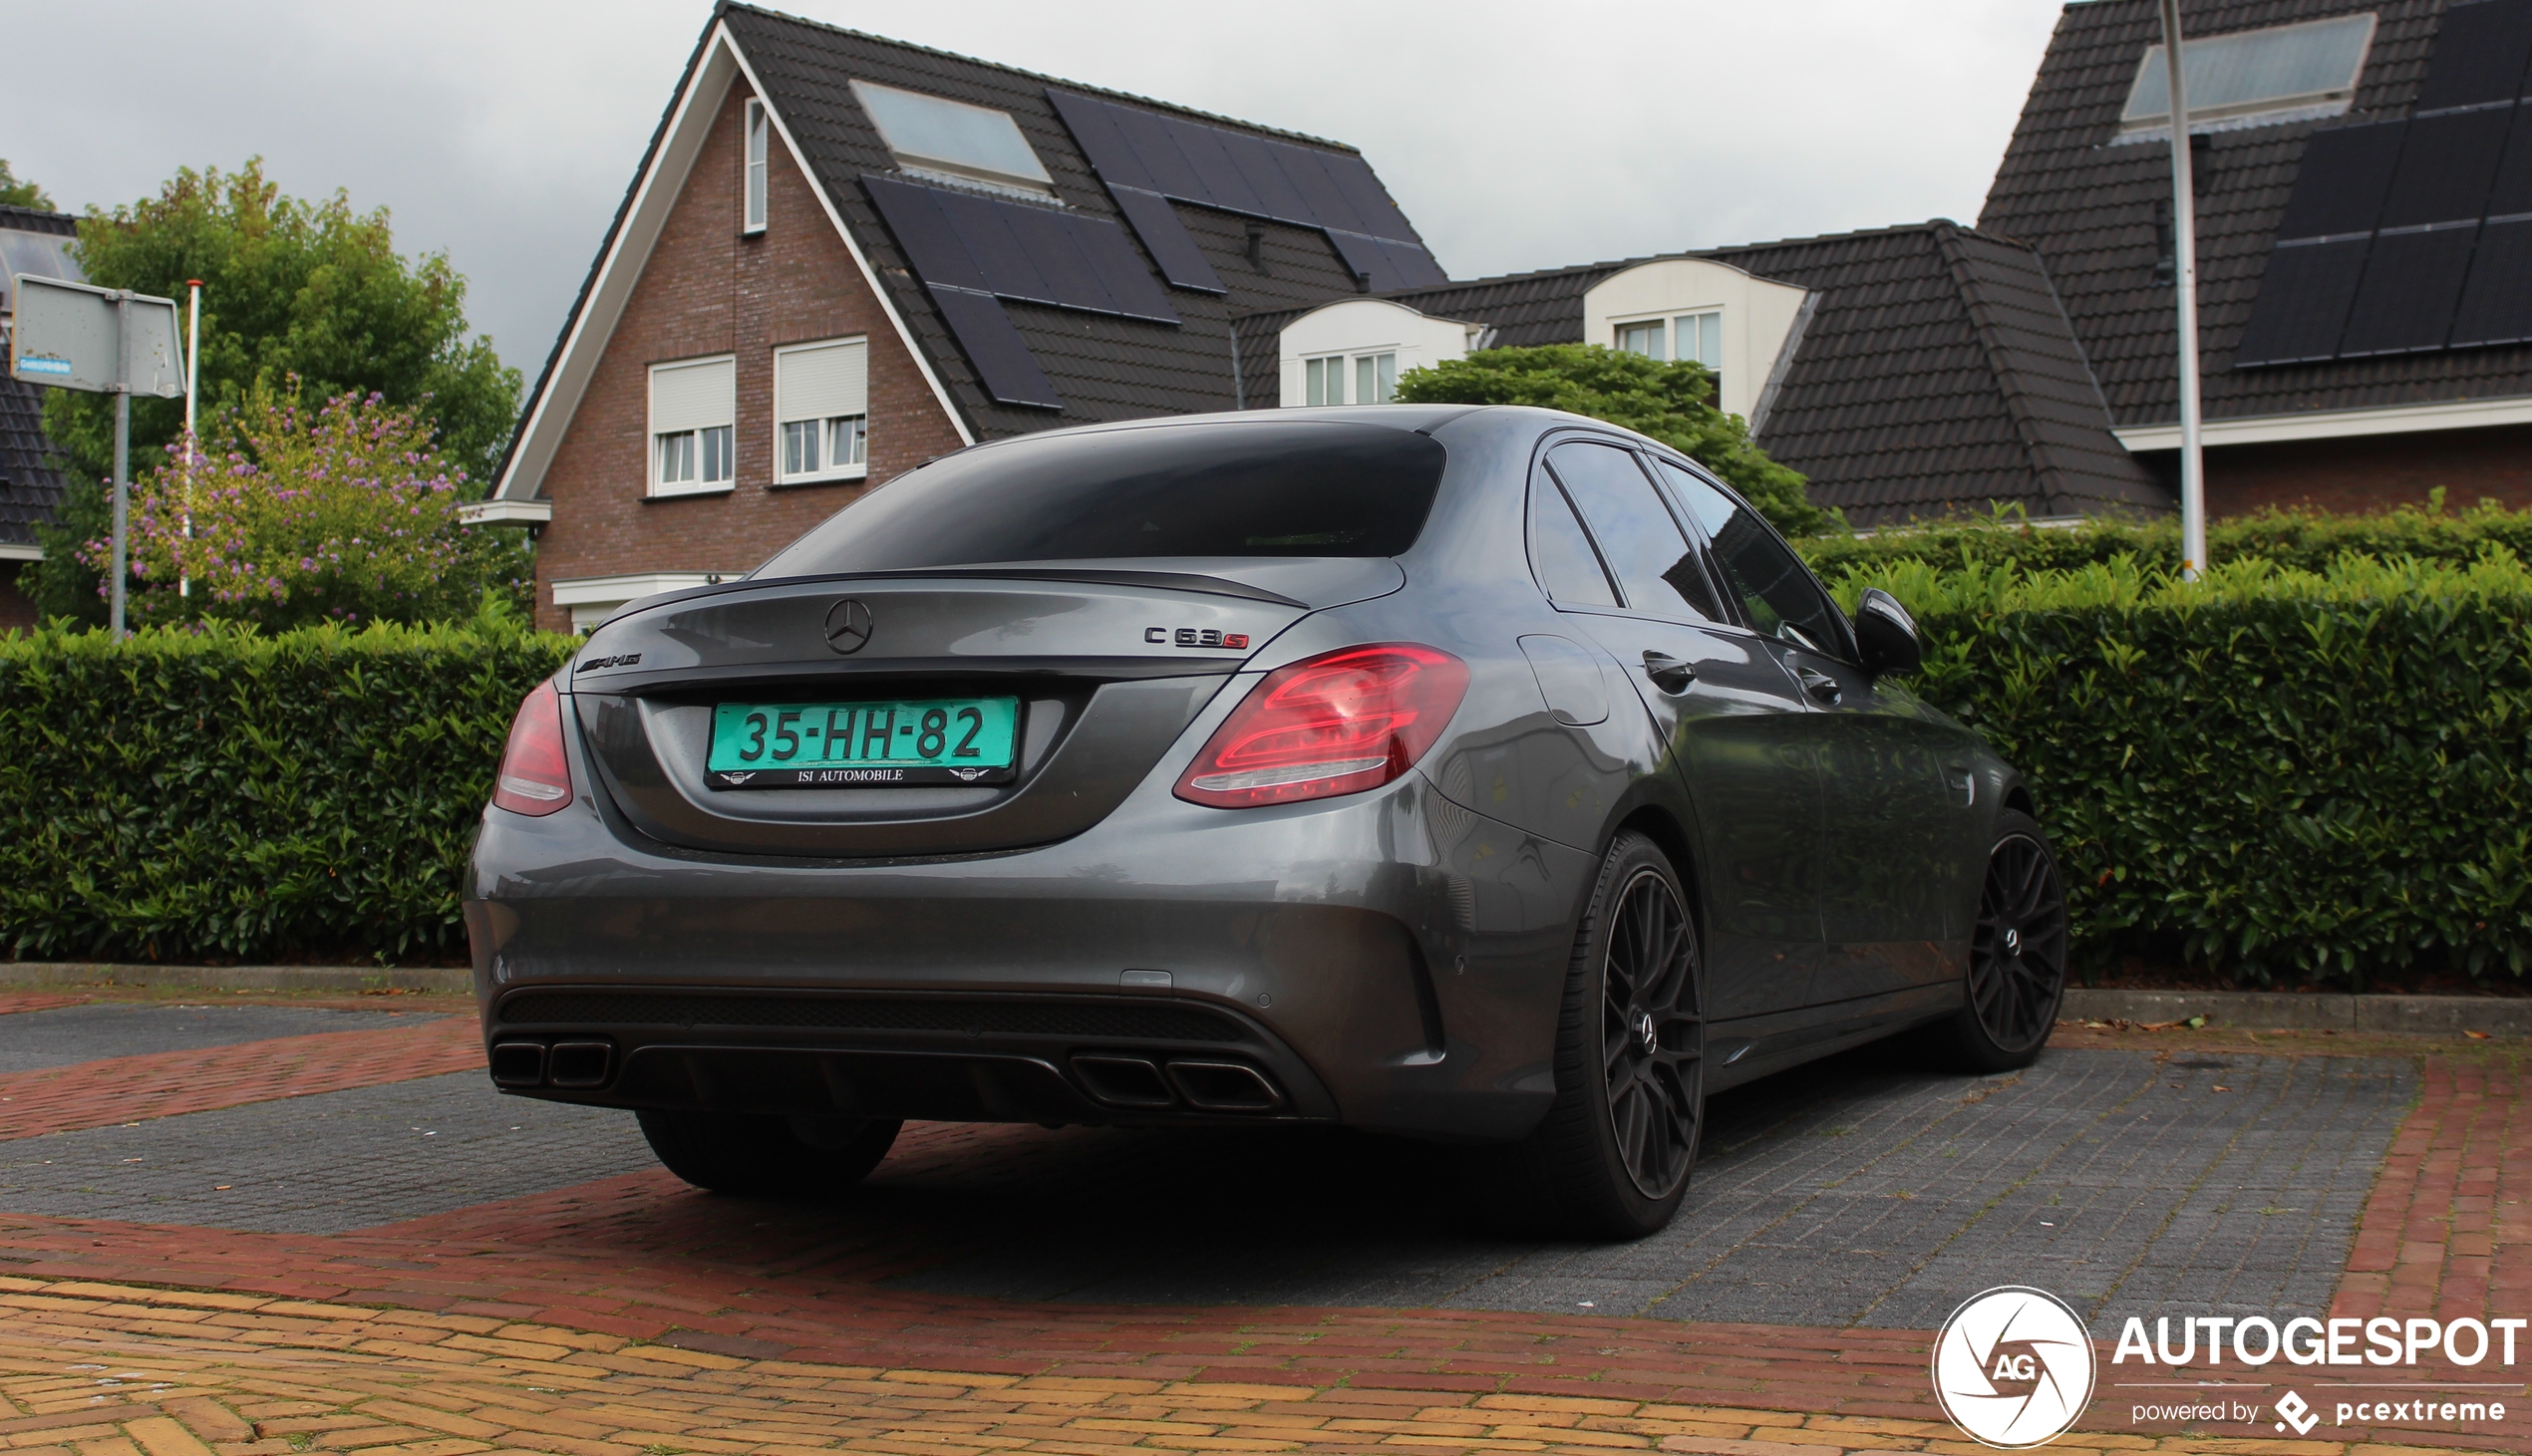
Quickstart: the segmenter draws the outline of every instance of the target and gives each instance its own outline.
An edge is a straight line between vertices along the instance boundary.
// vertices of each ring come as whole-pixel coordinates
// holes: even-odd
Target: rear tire
[[[1704,983],[1697,929],[1678,875],[1652,840],[1629,831],[1618,836],[1603,866],[1569,963],[1555,1050],[1556,1099],[1540,1126],[1505,1158],[1504,1192],[1519,1202],[1523,1223],[1555,1235],[1598,1240],[1634,1240],[1666,1227],[1681,1203],[1696,1156],[1704,1113]]]
[[[2002,813],[1984,874],[1962,1009],[1939,1027],[1938,1038],[1949,1060],[1971,1071],[1992,1073],[2029,1066],[2046,1045],[2062,1002],[2069,938],[2062,879],[2042,827],[2029,815],[2009,808]]]
[[[716,1193],[764,1196],[806,1196],[837,1193],[860,1182],[886,1156],[902,1125],[897,1121],[643,1109],[636,1114],[645,1137],[663,1165],[688,1183]]]

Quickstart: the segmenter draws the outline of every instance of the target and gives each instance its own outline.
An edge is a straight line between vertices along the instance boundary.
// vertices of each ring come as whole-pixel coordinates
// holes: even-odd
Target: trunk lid
[[[572,665],[570,700],[605,798],[640,836],[699,851],[787,857],[880,859],[997,851],[1051,842],[1090,828],[1129,793],[1230,676],[1278,634],[1314,609],[1396,591],[1405,577],[1390,559],[1268,558],[953,568],[728,584],[641,602],[599,627]],[[1016,699],[1013,765],[1007,781],[802,787],[736,787],[706,767],[721,705],[849,705]]]

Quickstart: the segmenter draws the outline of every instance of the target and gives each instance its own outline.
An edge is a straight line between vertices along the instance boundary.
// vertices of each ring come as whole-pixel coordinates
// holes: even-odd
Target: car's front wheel
[[[1966,1003],[1945,1027],[1955,1060],[1970,1069],[1989,1073],[2027,1066],[2035,1061],[2051,1034],[2063,996],[2069,943],[2069,926],[2061,877],[2041,826],[2027,814],[2009,809],[2002,814],[1983,880],[1966,983]]]
[[[747,1195],[797,1196],[836,1193],[859,1182],[886,1156],[901,1127],[896,1120],[830,1118],[645,1109],[636,1113],[644,1136],[661,1162],[681,1179],[712,1192]]]
[[[1618,836],[1603,866],[1569,964],[1555,1058],[1557,1097],[1546,1118],[1514,1155],[1517,1183],[1538,1223],[1569,1237],[1639,1239],[1665,1227],[1681,1202],[1696,1157],[1704,1115],[1704,981],[1697,931],[1682,884],[1666,855],[1649,839],[1629,831]]]

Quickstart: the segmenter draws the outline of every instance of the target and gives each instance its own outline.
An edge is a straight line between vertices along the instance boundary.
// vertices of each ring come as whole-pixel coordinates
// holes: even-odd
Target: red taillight
[[[567,806],[571,796],[571,780],[566,757],[558,693],[549,681],[538,685],[523,701],[512,726],[498,771],[493,802],[498,807],[524,815],[543,816]]]
[[[1463,699],[1468,673],[1460,659],[1434,649],[1405,643],[1346,648],[1278,669],[1256,687],[1209,739],[1175,787],[1177,797],[1210,806],[1242,807],[1321,798],[1379,787],[1406,772],[1435,740]]]

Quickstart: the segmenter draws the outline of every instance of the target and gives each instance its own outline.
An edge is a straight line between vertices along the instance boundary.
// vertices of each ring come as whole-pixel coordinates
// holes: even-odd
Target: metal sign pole
[[[2161,19],[2165,39],[2174,194],[2174,231],[2178,353],[2179,406],[2182,432],[2181,482],[2183,575],[2194,581],[2208,565],[2201,424],[2201,399],[2195,259],[2194,188],[2183,72],[2181,28],[2178,0],[2161,0]]]
[[[126,615],[127,599],[129,440],[131,387],[131,346],[130,325],[131,293],[126,289],[116,294],[118,333],[118,373],[115,388],[115,427],[113,472],[112,579],[110,590],[110,632],[119,643],[127,637]]]
[[[188,280],[189,298],[188,338],[185,362],[185,438],[183,536],[188,542],[193,535],[190,513],[198,451],[196,421],[196,400],[198,379],[199,307],[202,280]],[[189,574],[179,573],[179,597],[189,599],[190,590]]]

